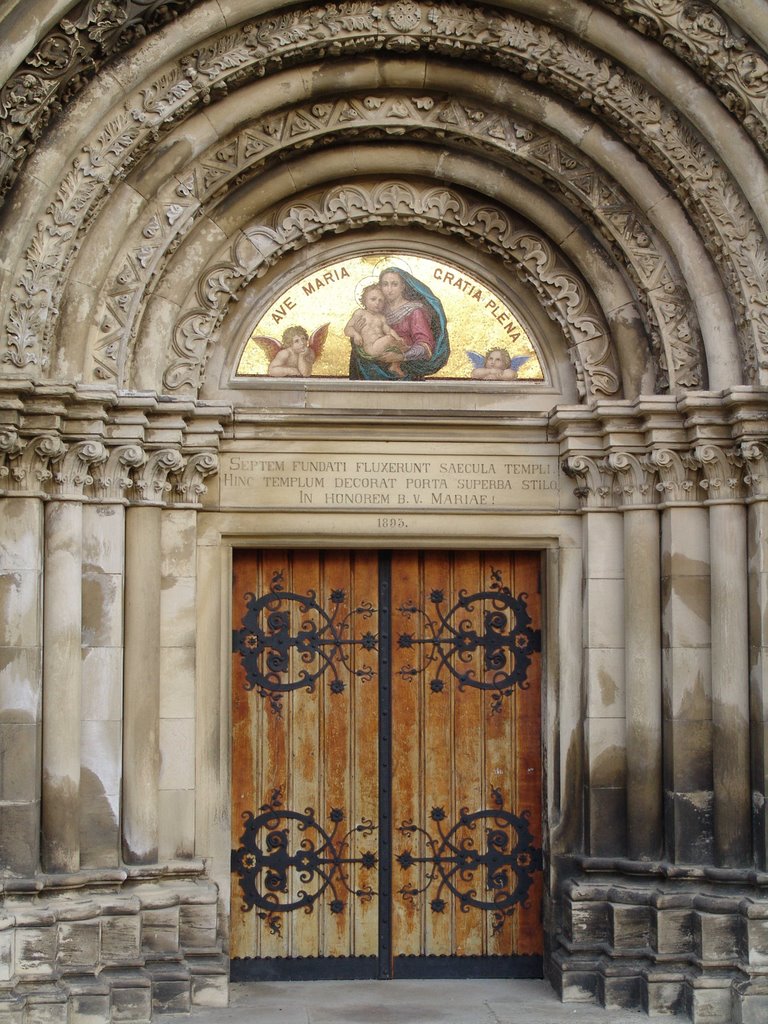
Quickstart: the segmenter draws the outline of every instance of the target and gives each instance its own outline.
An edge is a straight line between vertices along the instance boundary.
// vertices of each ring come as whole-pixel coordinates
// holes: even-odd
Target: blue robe
[[[404,359],[402,363],[403,377],[396,375],[386,366],[368,357],[354,345],[350,355],[349,378],[355,380],[391,381],[412,380],[420,380],[436,372],[445,365],[450,355],[450,351],[446,319],[442,304],[430,289],[409,273],[398,268],[391,268],[393,272],[397,272],[411,288],[427,311],[435,341],[435,347],[431,356],[413,359]],[[389,272],[385,269],[382,274]]]

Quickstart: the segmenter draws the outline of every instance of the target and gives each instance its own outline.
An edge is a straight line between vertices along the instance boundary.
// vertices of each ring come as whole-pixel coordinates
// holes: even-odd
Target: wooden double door
[[[232,971],[233,979],[541,976],[542,886],[539,558],[535,553],[312,551],[236,551],[233,598]]]

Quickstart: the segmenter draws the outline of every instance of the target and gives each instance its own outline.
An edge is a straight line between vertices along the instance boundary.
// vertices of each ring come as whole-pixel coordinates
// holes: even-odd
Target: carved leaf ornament
[[[587,287],[546,239],[518,226],[506,212],[487,203],[473,203],[451,189],[421,189],[406,182],[390,182],[370,189],[359,186],[334,187],[317,200],[284,207],[274,216],[274,226],[254,226],[244,232],[242,248],[235,243],[230,280],[239,279],[241,287],[264,273],[285,253],[296,251],[326,234],[338,234],[340,224],[351,228],[357,223],[389,224],[406,220],[454,233],[507,260],[519,276],[537,290],[549,315],[561,326],[572,351],[577,372],[586,393],[614,394],[619,388],[619,378],[607,326]],[[176,325],[173,343],[174,358],[164,376],[164,385],[171,390],[198,385],[232,291],[209,287],[204,278],[198,288],[198,298],[208,299],[206,304],[183,315]],[[218,266],[210,272],[216,279],[222,270]]]
[[[596,51],[544,25],[504,12],[455,4],[385,3],[374,5],[344,3],[289,11],[247,24],[188,55],[126,103],[122,112],[82,151],[57,196],[41,218],[17,274],[6,325],[8,340],[4,359],[19,368],[46,361],[62,278],[86,225],[105,202],[114,181],[121,179],[163,131],[220,90],[314,55],[325,56],[385,48],[409,52],[425,48],[457,58],[481,59],[533,79],[580,105],[586,105],[635,145],[642,158],[673,186],[721,272],[738,321],[745,364],[753,377],[768,370],[768,266],[764,237],[746,201],[725,168],[679,114],[626,69]],[[737,66],[747,94],[761,97],[767,77],[757,50],[717,28],[721,41],[715,50],[744,48]],[[11,123],[31,122],[30,109],[44,101],[28,70],[5,99]],[[714,37],[711,19],[691,16],[692,4],[680,9],[678,26],[699,40],[695,59],[701,63],[707,48],[701,38]],[[64,51],[54,45],[38,59],[54,68],[67,61]],[[668,18],[677,17],[675,4],[661,7]],[[18,143],[9,135],[7,149],[18,153]]]
[[[121,379],[120,355],[124,354],[147,291],[161,276],[164,264],[198,219],[206,203],[225,193],[229,182],[257,172],[267,159],[290,148],[305,148],[335,131],[387,132],[387,124],[397,118],[399,130],[408,135],[430,129],[442,136],[449,128],[452,135],[484,152],[490,149],[508,154],[523,168],[523,172],[553,192],[580,216],[595,223],[634,285],[659,367],[657,388],[664,391],[672,383],[679,387],[697,387],[703,383],[701,336],[687,288],[665,243],[632,201],[586,157],[552,132],[493,108],[463,104],[451,97],[425,95],[412,97],[377,95],[298,107],[250,126],[233,139],[202,154],[189,172],[196,186],[196,202],[177,203],[181,187],[175,182],[163,189],[145,221],[127,236],[125,246],[115,258],[97,319],[102,328],[93,350],[94,376],[102,380]],[[445,192],[444,205],[436,227],[456,208]],[[147,247],[148,236],[158,243]]]

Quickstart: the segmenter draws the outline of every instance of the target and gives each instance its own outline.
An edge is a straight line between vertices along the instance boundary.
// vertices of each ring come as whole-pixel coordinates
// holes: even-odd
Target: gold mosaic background
[[[364,286],[375,282],[385,267],[394,265],[406,270],[429,288],[442,303],[446,315],[451,353],[446,365],[429,379],[470,379],[474,367],[466,351],[473,351],[483,356],[492,348],[505,348],[512,357],[529,356],[518,372],[518,380],[543,381],[542,368],[530,338],[513,310],[486,284],[454,265],[411,254],[380,251],[371,254],[345,259],[318,269],[289,288],[272,304],[258,322],[245,346],[237,371],[240,376],[265,376],[271,358],[255,338],[265,336],[280,340],[284,331],[291,326],[302,326],[310,333],[327,322],[330,326],[322,355],[313,366],[312,377],[349,377],[350,342],[344,333],[344,326],[359,305],[357,297]]]

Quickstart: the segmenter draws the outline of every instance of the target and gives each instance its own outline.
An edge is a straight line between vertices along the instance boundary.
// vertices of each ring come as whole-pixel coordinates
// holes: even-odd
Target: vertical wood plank
[[[378,727],[379,717],[378,694],[378,648],[356,646],[352,658],[353,670],[365,671],[367,675],[351,678],[353,751],[352,756],[352,796],[350,814],[350,828],[366,821],[371,822],[375,829],[368,835],[356,832],[351,837],[350,856],[356,858],[372,853],[376,855],[376,867],[351,866],[349,874],[352,890],[371,889],[377,895],[380,891],[379,833],[377,828],[379,812],[378,760]],[[357,614],[353,621],[352,637],[359,641],[368,634],[378,637],[378,555],[374,552],[355,552],[353,556],[352,596],[354,608],[368,606],[373,609],[371,614]],[[375,895],[372,899],[350,898],[350,918],[352,922],[354,956],[376,956],[378,949],[378,926],[379,896]]]
[[[258,812],[259,807],[272,804],[277,796],[284,806],[290,806],[291,797],[288,733],[288,717],[289,703],[283,699],[281,715],[270,709],[269,700],[258,696],[255,690],[250,695],[254,703],[254,713],[257,717],[259,728],[254,733],[254,740],[261,747],[262,763],[259,785],[254,788],[259,797],[254,811]],[[280,914],[280,929],[276,930],[268,926],[266,922],[259,922],[260,956],[269,957],[284,957],[290,954],[290,926],[285,914]],[[262,594],[268,591],[279,574],[283,576],[282,584],[287,590],[292,586],[289,555],[286,551],[270,550],[262,552],[261,590],[256,593]],[[281,682],[287,678],[287,673],[282,673]]]
[[[485,802],[483,806],[489,809],[499,808],[513,813],[516,796],[515,762],[515,695],[504,697],[500,702],[494,702],[493,691],[485,691],[483,705],[487,790],[481,795]],[[496,920],[491,912],[484,914],[484,939],[488,955],[508,955],[514,952],[514,934],[516,927],[516,916]],[[510,554],[499,552],[484,555],[481,583],[484,591],[488,589],[494,572],[499,574],[498,583],[514,592],[514,568]],[[482,679],[490,686],[497,680],[494,669],[484,670]],[[502,672],[509,671],[514,656],[508,651]],[[507,622],[505,633],[513,627],[513,617],[511,611],[505,611]],[[489,827],[493,827],[493,820],[489,819]],[[514,843],[514,836],[510,836],[510,842]]]
[[[337,665],[339,687],[338,692],[332,687],[333,673],[330,669],[321,684],[321,702],[323,730],[323,796],[316,813],[319,821],[331,836],[335,827],[336,844],[351,826],[350,729],[352,682],[344,665],[339,661]],[[343,956],[350,954],[349,896],[338,875],[323,897],[319,909],[322,922],[322,953],[327,956]],[[352,608],[351,599],[350,559],[346,553],[326,552],[323,557],[323,573],[318,599],[330,617],[336,611],[336,620],[340,622],[348,618]],[[337,822],[331,819],[343,815]]]
[[[253,700],[245,687],[246,678],[240,655],[232,654],[232,725],[233,731],[231,839],[232,849],[238,849],[243,829],[243,813],[249,809],[254,788],[254,750],[251,737]],[[251,956],[255,941],[255,932],[251,914],[242,912],[242,891],[237,877],[234,873],[231,877],[231,956],[236,957]],[[245,609],[245,594],[253,585],[256,562],[255,556],[249,552],[235,551],[233,559],[233,630],[239,629]]]
[[[435,808],[442,808],[447,816],[447,822],[453,822],[452,780],[454,775],[453,726],[453,697],[454,685],[436,661],[419,681],[424,711],[423,749],[424,753],[424,796],[421,809],[421,823],[434,837],[438,837],[437,825],[432,816]],[[422,898],[425,931],[424,952],[428,955],[451,955],[453,948],[453,921],[456,910],[453,900],[443,892],[442,897],[447,903],[446,909],[438,912],[432,907],[432,900],[438,898],[439,881],[435,880]],[[432,595],[441,591],[446,600],[440,606],[452,603],[454,592],[451,573],[452,558],[448,552],[434,552],[427,558],[421,555],[422,571],[422,590],[419,601],[434,617]]]
[[[483,731],[484,707],[487,697],[481,690],[468,686],[461,690],[454,683],[454,709],[453,738],[455,753],[453,822],[458,820],[464,807],[472,814],[484,806],[485,790],[485,756]],[[461,956],[478,956],[483,954],[484,912],[473,908],[463,911],[460,904],[456,907],[455,924],[455,954]],[[454,559],[453,593],[457,596],[462,589],[471,594],[483,590],[480,556],[473,552],[457,552]],[[453,661],[457,671],[472,671],[476,678],[483,678],[484,673],[482,653],[476,650],[470,658],[461,658],[457,653]],[[478,603],[459,614],[473,630],[482,635],[484,630],[481,604]],[[481,848],[484,841],[482,824],[477,824],[472,836],[475,849]],[[472,883],[479,881],[482,886],[483,881],[477,873]],[[462,890],[466,890],[467,884],[462,882]]]
[[[417,955],[423,951],[420,924],[424,897],[407,898],[402,890],[423,888],[425,871],[417,865],[404,869],[396,858],[407,850],[417,857],[425,856],[424,842],[420,834],[399,831],[405,823],[425,824],[420,820],[421,797],[420,748],[421,727],[418,674],[411,678],[408,671],[421,668],[423,656],[420,648],[401,647],[397,638],[421,633],[422,626],[418,617],[402,609],[420,605],[420,566],[418,556],[410,551],[392,553],[392,729],[393,733],[392,774],[393,869],[392,876],[392,930],[394,955]]]
[[[512,814],[528,813],[535,845],[541,847],[541,655],[533,656],[526,687],[496,701],[492,691],[464,685],[438,660],[429,665],[432,644],[398,644],[400,636],[429,637],[424,615],[408,609],[419,608],[437,623],[436,596],[444,614],[456,603],[459,593],[487,592],[494,577],[515,596],[524,593],[534,629],[541,626],[538,554],[398,553],[392,557],[392,686],[393,952],[401,956],[492,956],[541,953],[543,875],[537,871],[528,901],[499,925],[491,910],[467,909],[436,876],[428,886],[431,855],[462,814],[501,807]],[[366,820],[377,823],[379,798],[378,745],[377,615],[367,618],[355,609],[378,604],[378,556],[371,552],[300,552],[235,553],[233,585],[233,628],[240,629],[247,592],[266,593],[280,571],[284,590],[303,595],[315,591],[318,604],[339,621],[348,619],[343,639],[368,641],[343,647],[349,656],[338,664],[338,685],[332,687],[332,670],[319,678],[312,693],[303,688],[283,697],[281,715],[258,692],[244,690],[245,674],[239,654],[233,659],[233,710],[232,843],[239,845],[243,813],[279,799],[283,808],[301,812],[313,807],[316,821],[330,834],[333,830],[332,809],[344,811],[335,836],[338,853],[352,859],[377,850],[379,836],[351,832],[346,850],[340,847],[345,834]],[[364,902],[349,892],[337,874],[335,892],[328,888],[311,913],[281,914],[281,929],[272,929],[254,913],[240,913],[241,889],[233,875],[232,956],[295,957],[375,955],[378,947],[378,898]],[[484,646],[463,657],[456,652],[449,657],[454,672],[470,672],[482,683],[494,682],[494,669],[486,665]],[[492,603],[478,601],[454,614],[452,624],[486,636]],[[342,869],[351,890],[380,887],[379,870],[353,863]],[[292,635],[309,626],[324,629],[322,613],[290,601]],[[454,880],[460,892],[474,888],[477,900],[493,899],[484,868]],[[483,853],[494,819],[488,814],[458,835]],[[286,678],[317,669],[317,655],[293,651]],[[294,823],[289,827],[291,851],[309,836]],[[406,849],[426,863],[403,866],[396,857]],[[292,875],[290,897],[296,900],[304,883]],[[407,889],[425,890],[411,901],[403,897]],[[398,831],[406,821],[425,831]],[[446,907],[431,906],[439,895]],[[437,840],[431,849],[423,833]]]
[[[541,732],[541,653],[533,655],[527,678],[527,688],[516,692],[516,749],[515,776],[517,781],[516,814],[527,810],[535,847],[542,848],[542,781]],[[543,928],[542,913],[543,891],[543,871],[536,871],[526,905],[520,907],[516,920],[516,952],[520,954],[537,954],[543,952]],[[515,559],[515,594],[526,594],[528,612],[536,629],[541,628],[540,557],[537,553],[518,553]]]
[[[287,703],[287,718],[291,732],[291,765],[288,800],[292,810],[302,813],[312,807],[322,823],[324,819],[319,792],[322,758],[320,730],[320,713],[323,685],[320,681],[312,693],[305,687],[295,690]],[[286,915],[291,932],[291,956],[320,956],[320,915],[316,907],[311,914],[301,910]],[[317,589],[320,572],[320,560],[317,552],[301,550],[292,554],[291,589],[298,595],[306,595]],[[295,680],[302,669],[316,671],[316,658],[304,663],[294,650],[291,667],[291,678]],[[304,884],[296,871],[291,873],[291,899],[298,900]],[[291,849],[297,851],[304,836],[294,822],[291,828]],[[317,614],[301,616],[297,607],[293,628],[300,628],[305,621],[316,622]]]

